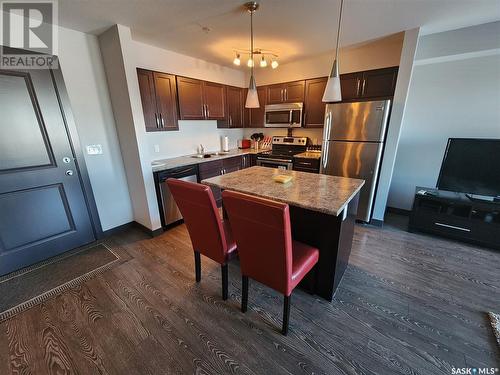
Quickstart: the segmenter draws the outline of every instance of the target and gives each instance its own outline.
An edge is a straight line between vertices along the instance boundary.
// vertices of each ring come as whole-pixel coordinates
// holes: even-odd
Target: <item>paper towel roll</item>
[[[223,151],[227,152],[228,150],[229,152],[229,138],[226,136],[224,136],[222,140],[222,147]]]

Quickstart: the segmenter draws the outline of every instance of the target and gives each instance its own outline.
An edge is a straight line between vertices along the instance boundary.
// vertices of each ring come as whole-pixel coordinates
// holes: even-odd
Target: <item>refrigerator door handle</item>
[[[331,122],[331,113],[329,110],[326,115],[325,124],[326,126],[324,134],[325,134],[325,139],[323,140],[330,140]]]
[[[323,150],[322,161],[323,173],[324,171],[325,173],[328,162],[329,143],[329,141],[325,141],[323,147],[324,145]]]

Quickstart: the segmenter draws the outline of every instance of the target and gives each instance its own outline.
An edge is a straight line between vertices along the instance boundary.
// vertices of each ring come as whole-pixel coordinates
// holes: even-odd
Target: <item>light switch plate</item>
[[[95,144],[93,145],[87,145],[86,147],[88,156],[89,155],[98,155],[103,154],[102,144]]]
[[[160,148],[158,144],[155,144],[154,147],[154,151],[155,153],[159,153],[160,152]]]

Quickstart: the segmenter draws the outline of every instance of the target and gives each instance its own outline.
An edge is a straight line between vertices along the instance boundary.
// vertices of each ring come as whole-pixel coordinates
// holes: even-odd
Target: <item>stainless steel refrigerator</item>
[[[357,219],[368,223],[371,218],[382,155],[391,102],[388,100],[376,101],[330,104],[326,105],[324,132],[323,137],[321,166],[320,173],[331,175],[363,179],[366,181],[361,191]]]

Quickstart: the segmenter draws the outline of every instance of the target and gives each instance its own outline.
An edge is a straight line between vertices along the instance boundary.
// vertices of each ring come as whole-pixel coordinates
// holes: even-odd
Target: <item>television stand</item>
[[[493,248],[500,249],[500,202],[488,201],[475,198],[471,200],[466,194],[435,189],[431,188],[417,187],[409,224],[409,230],[426,232]]]

